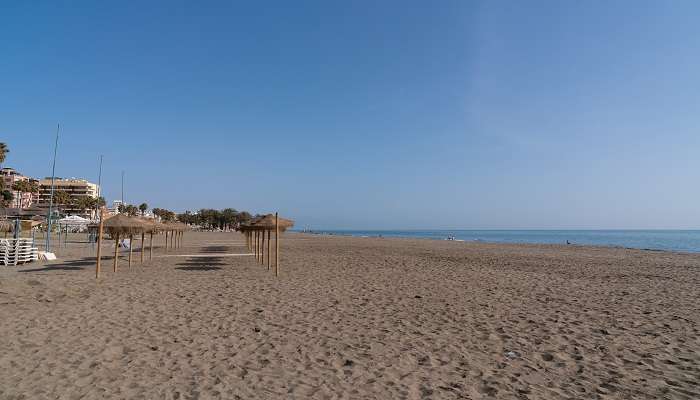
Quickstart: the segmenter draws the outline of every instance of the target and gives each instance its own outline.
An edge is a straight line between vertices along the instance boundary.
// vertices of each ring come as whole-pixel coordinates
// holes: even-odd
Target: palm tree
[[[96,208],[95,207],[95,205],[96,199],[93,198],[88,196],[82,196],[74,199],[72,203],[76,208],[82,212],[84,212],[87,210]]]
[[[227,208],[221,211],[221,218],[225,228],[230,230],[231,228],[235,223],[236,217],[238,213],[235,209],[231,208]]]
[[[8,190],[2,190],[0,193],[0,207],[4,208],[8,207],[11,203],[13,199],[13,194]]]
[[[54,202],[59,210],[60,212],[62,204],[64,206],[70,204],[71,202],[71,198],[70,194],[65,191],[61,190],[57,190],[59,191],[55,191],[53,199],[54,199]]]
[[[138,208],[140,210],[142,218],[144,216],[146,211],[148,210],[148,206],[147,203],[143,203],[139,205]]]
[[[7,152],[8,153],[9,153],[9,149],[5,142],[0,142],[0,167],[5,160]]]

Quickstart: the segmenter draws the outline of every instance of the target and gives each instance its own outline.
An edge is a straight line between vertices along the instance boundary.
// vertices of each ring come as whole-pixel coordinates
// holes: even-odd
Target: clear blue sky
[[[177,210],[232,207],[257,212],[279,211],[306,226],[329,228],[699,228],[700,219],[700,2],[694,1],[554,1],[460,1],[371,1],[229,2],[17,2],[0,4],[0,138],[12,149],[5,164],[37,177],[50,175],[53,138],[57,121],[63,125],[56,174],[97,180],[98,155],[104,154],[103,191],[109,201],[119,197],[120,170],[127,171],[126,201]]]

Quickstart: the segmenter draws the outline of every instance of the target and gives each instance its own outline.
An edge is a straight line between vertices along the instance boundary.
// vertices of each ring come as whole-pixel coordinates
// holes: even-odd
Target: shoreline
[[[336,237],[366,239],[388,239],[411,240],[423,240],[441,242],[452,242],[468,244],[506,245],[523,246],[551,246],[565,248],[589,248],[612,249],[628,250],[648,252],[657,252],[684,255],[700,255],[700,250],[695,251],[689,250],[685,251],[681,250],[629,247],[627,246],[596,244],[583,244],[573,243],[569,244],[544,242],[517,242],[493,241],[477,239],[471,240],[453,240],[416,236],[377,236],[361,235],[337,233],[329,231],[316,231],[318,232],[309,231],[305,232],[292,230],[288,233],[307,235],[318,237]],[[695,230],[689,230],[689,232],[695,232]],[[444,231],[447,232],[455,232],[453,231]]]

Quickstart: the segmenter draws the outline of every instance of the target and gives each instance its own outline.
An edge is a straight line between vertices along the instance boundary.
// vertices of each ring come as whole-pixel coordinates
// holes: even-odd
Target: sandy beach
[[[61,260],[0,269],[0,399],[585,399],[700,399],[700,255],[604,248],[544,245],[504,245],[425,240],[356,238],[285,233],[280,278],[247,256],[243,236],[236,233],[186,233],[184,247],[164,255],[159,247],[153,261],[128,267],[123,259],[116,275],[111,266],[112,243],[106,243],[102,279],[94,280],[94,253],[86,244],[72,243],[58,253]]]

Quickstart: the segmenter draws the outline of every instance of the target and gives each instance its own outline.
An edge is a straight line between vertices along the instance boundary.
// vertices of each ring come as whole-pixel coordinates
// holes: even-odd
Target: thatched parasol
[[[126,236],[140,233],[148,228],[145,223],[135,218],[127,216],[124,214],[118,214],[104,220],[103,229],[108,233],[114,237],[119,236]]]
[[[267,214],[253,223],[253,226],[258,229],[269,230],[273,230],[276,226],[275,215],[273,214]],[[279,231],[283,232],[290,228],[294,226],[294,220],[286,219],[281,217],[277,217],[278,219]]]
[[[172,222],[167,222],[163,224],[166,235],[166,248],[175,248],[179,246],[179,237],[186,226],[186,225],[179,222],[171,221]],[[168,233],[170,238],[169,243],[168,242]]]
[[[294,226],[294,221],[289,219],[281,218],[276,214],[268,214],[255,219],[249,224],[244,226],[243,230],[248,236],[252,236],[250,241],[253,243],[251,247],[260,263],[265,265],[265,253],[267,253],[267,266],[270,270],[272,250],[271,245],[272,243],[271,232],[275,230],[275,272],[277,277],[279,273],[279,251],[280,233]],[[267,240],[267,246],[264,245]],[[253,235],[250,235],[252,231]]]
[[[144,227],[144,231],[142,233],[142,245],[141,262],[143,262],[144,253],[143,248],[143,242],[145,238],[145,234],[148,233],[150,237],[149,244],[149,260],[152,260],[153,252],[153,236],[158,233],[166,231],[167,227],[166,225],[157,221],[153,219],[148,219],[142,218],[138,219],[143,223]]]
[[[184,232],[189,229],[189,226],[181,222],[177,221],[170,224],[173,229],[175,234],[175,247],[178,248],[182,246],[182,240],[184,236]]]
[[[103,224],[103,229],[109,233],[115,240],[114,271],[115,273],[117,271],[119,240],[119,236],[129,236],[130,240],[129,255],[129,267],[131,267],[131,261],[133,249],[133,235],[145,232],[149,227],[143,222],[135,218],[126,216],[125,214],[118,214],[105,220]]]

